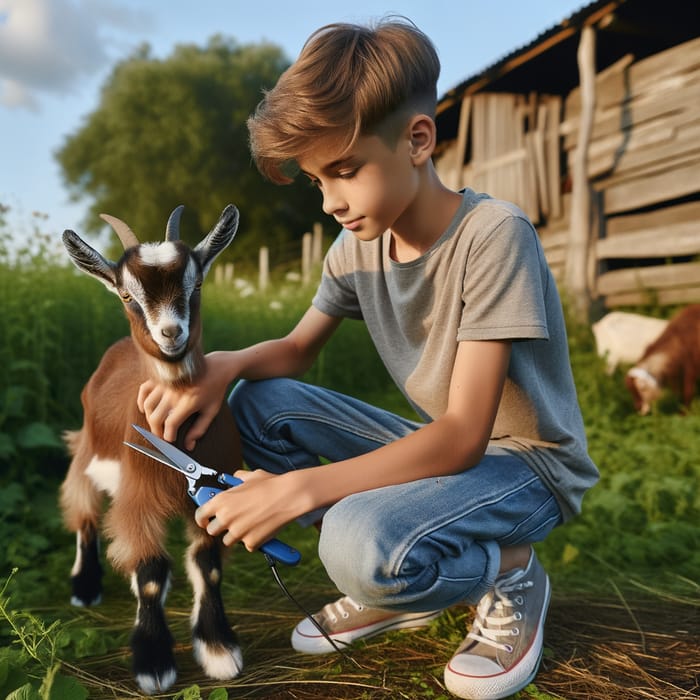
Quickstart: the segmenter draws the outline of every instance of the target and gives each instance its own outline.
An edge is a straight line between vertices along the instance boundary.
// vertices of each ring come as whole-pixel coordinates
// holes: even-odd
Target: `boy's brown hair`
[[[297,61],[281,75],[275,87],[267,92],[248,122],[251,152],[259,170],[268,179],[279,184],[291,183],[296,161],[323,138],[331,136],[339,139],[343,151],[349,149],[359,136],[376,133],[389,141],[397,137],[405,118],[417,110],[433,117],[437,98],[436,86],[440,70],[438,54],[429,38],[408,20],[402,17],[390,17],[370,26],[341,23],[330,24],[314,32],[306,42]]]

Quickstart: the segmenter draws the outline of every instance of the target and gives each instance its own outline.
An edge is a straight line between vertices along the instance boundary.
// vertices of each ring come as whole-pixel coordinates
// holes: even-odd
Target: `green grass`
[[[586,496],[583,514],[537,547],[555,586],[542,673],[520,698],[690,698],[700,659],[697,636],[700,593],[700,400],[683,416],[671,399],[646,419],[634,414],[619,373],[606,376],[588,327],[570,327],[571,356],[592,455],[601,470],[601,482]],[[80,390],[107,345],[127,330],[118,299],[93,280],[58,264],[48,242],[11,260],[0,239],[0,360],[5,370],[0,377],[0,645],[0,695],[24,686],[27,697],[79,698],[81,686],[93,699],[137,697],[129,672],[128,638],[135,607],[127,583],[108,569],[104,604],[89,611],[68,606],[73,539],[63,528],[56,504],[57,487],[68,464],[59,439],[62,430],[80,425]],[[300,614],[276,586],[262,557],[235,548],[226,567],[224,593],[229,613],[243,645],[248,667],[240,679],[224,686],[203,680],[192,660],[188,637],[189,591],[179,558],[183,547],[181,527],[174,525],[170,537],[177,570],[168,605],[181,673],[174,695],[183,698],[448,698],[441,681],[442,667],[463,635],[471,610],[457,606],[423,630],[372,639],[352,650],[352,659],[303,657],[290,651],[287,638]],[[246,296],[239,290],[207,284],[203,293],[206,349],[239,347],[287,332],[309,303],[313,289],[276,282],[269,293]],[[412,412],[387,375],[361,323],[345,321],[306,378],[410,416]],[[302,604],[313,611],[336,595],[316,555],[316,533],[291,525],[283,536],[303,551],[303,565],[281,571],[286,584]]]

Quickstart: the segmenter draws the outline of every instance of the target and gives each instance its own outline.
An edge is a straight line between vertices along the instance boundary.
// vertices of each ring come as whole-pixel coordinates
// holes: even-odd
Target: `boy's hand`
[[[295,486],[295,476],[298,472],[277,475],[261,470],[250,471],[239,470],[233,475],[245,482],[219,494],[197,509],[195,516],[197,524],[213,536],[223,534],[223,544],[229,546],[241,541],[249,551],[254,551],[274,536],[282,527],[307,511],[312,507],[303,491]]]
[[[212,353],[205,357],[205,372],[197,384],[187,387],[175,388],[149,380],[140,385],[137,400],[138,408],[145,416],[151,431],[158,436],[170,442],[174,442],[179,428],[189,416],[197,413],[197,417],[185,437],[185,449],[192,450],[197,440],[202,437],[217,414],[223,402],[228,383],[222,376],[221,369],[223,353]]]

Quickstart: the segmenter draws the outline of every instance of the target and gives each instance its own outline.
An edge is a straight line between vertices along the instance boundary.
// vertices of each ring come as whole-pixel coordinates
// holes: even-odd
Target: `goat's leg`
[[[694,358],[689,357],[685,362],[682,373],[682,398],[684,406],[688,409],[693,399],[695,393],[697,382],[697,373],[694,361]]]
[[[98,524],[101,509],[102,497],[92,480],[86,473],[88,461],[83,453],[84,449],[80,443],[81,433],[73,433],[69,438],[69,443],[75,455],[60,491],[60,501],[66,525],[69,530],[76,533],[76,557],[71,573],[72,594],[71,603],[77,606],[97,605],[101,600],[103,570],[100,562]]]
[[[174,641],[165,618],[164,605],[170,583],[170,563],[167,557],[161,555],[139,563],[132,577],[132,589],[137,599],[137,615],[130,642],[131,646],[135,680],[142,692],[148,695],[167,690],[175,681],[177,675],[173,650]]]
[[[227,619],[221,597],[220,587],[222,574],[221,557],[221,544],[207,535],[195,533],[191,530],[193,541],[186,552],[186,569],[195,594],[191,618],[193,642],[193,651],[196,659],[208,677],[220,680],[227,680],[237,677],[243,668],[242,654],[235,635]]]
[[[75,606],[90,606],[100,604],[102,595],[102,583],[103,569],[100,561],[99,546],[99,537],[95,524],[89,521],[85,521],[76,534],[76,558],[71,573],[71,583],[72,589],[71,604]]]

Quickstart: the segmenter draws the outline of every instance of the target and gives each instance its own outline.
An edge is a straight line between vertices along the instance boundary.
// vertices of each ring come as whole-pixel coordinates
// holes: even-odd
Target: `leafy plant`
[[[15,568],[0,589],[0,620],[9,626],[11,641],[10,646],[0,650],[0,693],[8,700],[82,700],[88,697],[88,690],[77,681],[73,676],[62,673],[58,653],[61,646],[62,623],[57,620],[47,626],[41,619],[31,613],[13,611],[9,606],[10,600],[6,593],[10,580],[18,572]]]

